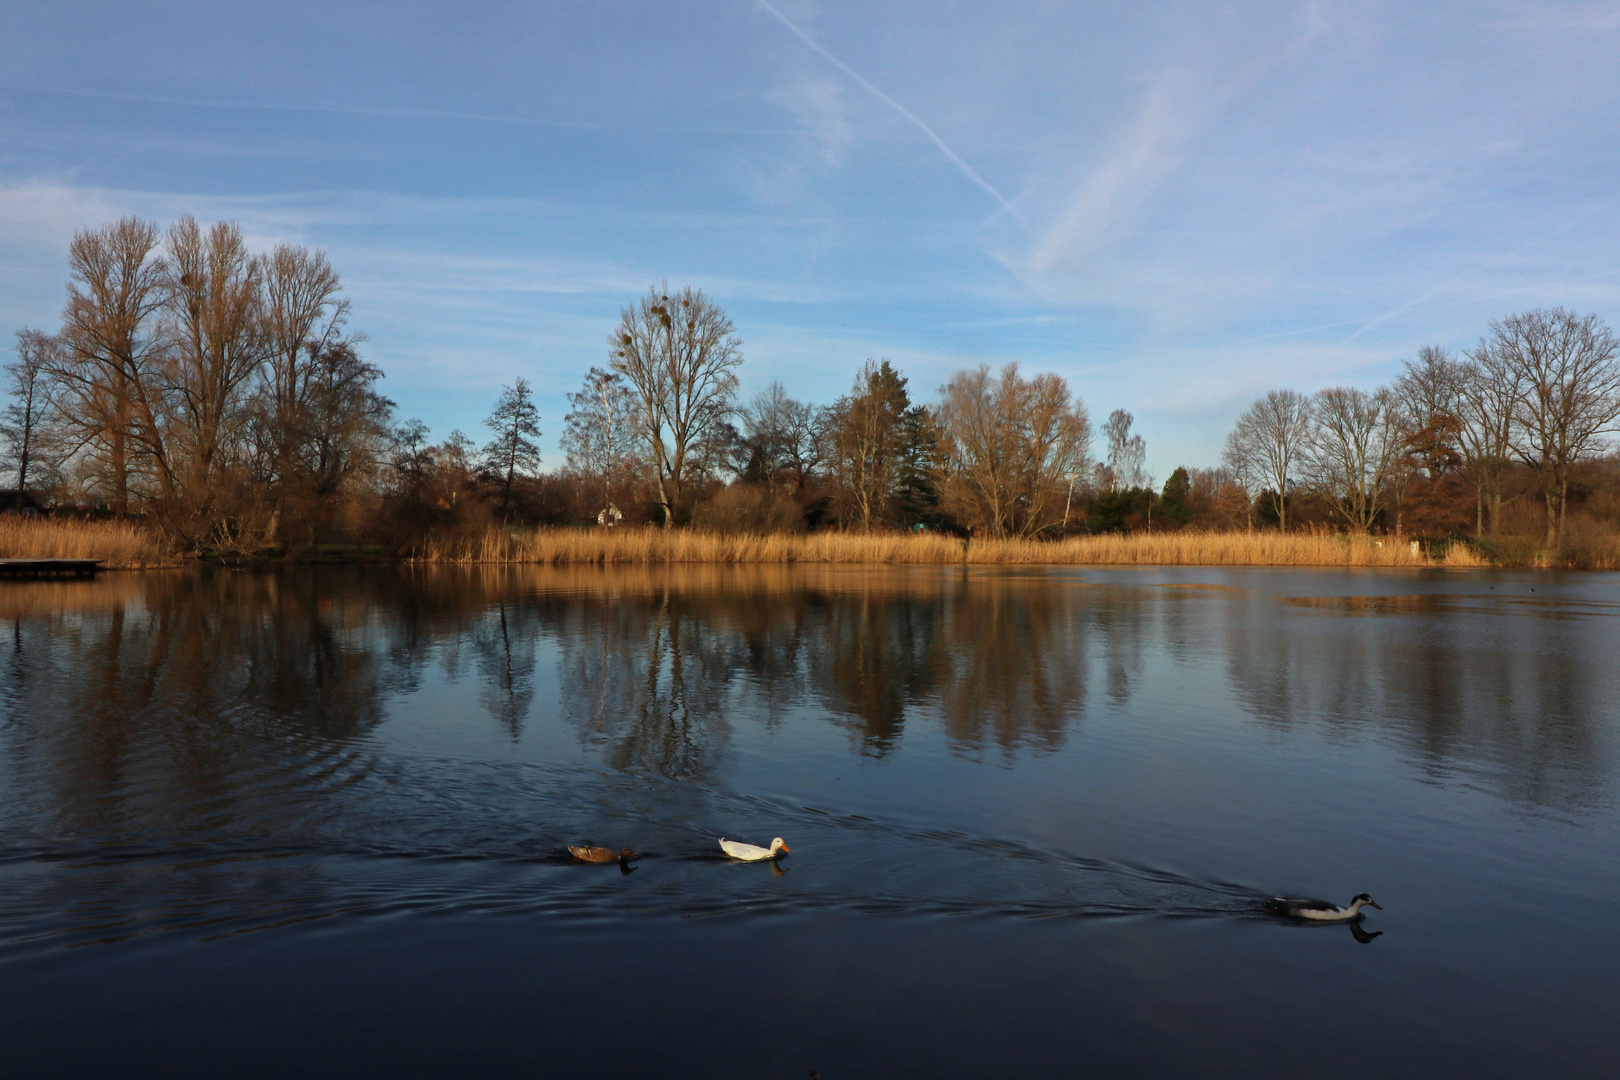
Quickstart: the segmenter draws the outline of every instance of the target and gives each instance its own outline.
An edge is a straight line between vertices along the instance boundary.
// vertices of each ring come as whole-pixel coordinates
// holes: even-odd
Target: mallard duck
[[[603,864],[616,862],[625,863],[638,858],[628,846],[616,853],[606,848],[591,846],[570,846],[566,849],[576,859],[583,862]]]
[[[1358,918],[1363,907],[1368,906],[1383,910],[1366,892],[1355,896],[1348,906],[1341,906],[1319,899],[1291,897],[1274,897],[1267,900],[1264,906],[1266,911],[1273,914],[1320,921],[1342,921]]]
[[[729,857],[742,861],[762,861],[776,858],[780,854],[787,854],[790,850],[780,837],[773,839],[770,847],[766,848],[721,838],[719,842],[721,848]]]

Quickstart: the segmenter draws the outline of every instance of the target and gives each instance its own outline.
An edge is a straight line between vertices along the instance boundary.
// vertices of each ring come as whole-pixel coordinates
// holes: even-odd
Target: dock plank
[[[23,577],[64,576],[93,577],[105,559],[17,558],[0,558],[0,577]]]

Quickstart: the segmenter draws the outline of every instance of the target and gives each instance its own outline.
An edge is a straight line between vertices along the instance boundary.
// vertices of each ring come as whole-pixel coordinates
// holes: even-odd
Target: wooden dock
[[[93,577],[104,559],[49,559],[5,558],[0,560],[0,578],[39,577]]]

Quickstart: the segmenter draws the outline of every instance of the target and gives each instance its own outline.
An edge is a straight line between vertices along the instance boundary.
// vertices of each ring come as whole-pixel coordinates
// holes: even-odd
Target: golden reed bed
[[[559,530],[489,532],[479,537],[430,541],[408,555],[414,561],[433,563],[649,564],[702,563],[765,563],[937,565],[968,563],[978,565],[1144,565],[1434,566],[1438,564],[1404,542],[1341,534],[1191,533],[1092,536],[1053,542],[1014,540],[964,540],[937,535],[819,533],[808,535],[723,535],[686,530]],[[1463,545],[1453,545],[1439,565],[1464,567],[1488,565]]]
[[[1464,545],[1452,545],[1438,564],[1402,541],[1330,533],[1288,534],[1265,532],[1139,534],[1080,537],[1057,542],[1014,540],[964,540],[938,535],[820,533],[807,535],[725,535],[689,530],[493,529],[472,537],[433,539],[403,554],[411,562],[447,564],[711,564],[1062,565],[1424,566],[1475,567],[1489,564]],[[173,566],[176,560],[155,534],[129,522],[0,518],[0,558],[100,558],[109,569]]]
[[[158,536],[130,522],[40,519],[0,516],[0,558],[22,558],[103,559],[107,568],[142,568],[171,565],[176,561]]]

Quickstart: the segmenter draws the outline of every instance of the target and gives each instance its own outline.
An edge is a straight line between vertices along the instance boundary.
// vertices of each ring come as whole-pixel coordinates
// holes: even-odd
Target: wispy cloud
[[[1592,0],[1554,4],[1521,2],[1517,0],[1498,4],[1497,24],[1505,28],[1542,35],[1595,34],[1620,34],[1620,5],[1610,0]]]
[[[772,94],[772,100],[786,108],[800,124],[817,159],[823,167],[836,168],[843,165],[854,136],[854,128],[850,120],[840,84],[828,77],[797,77],[787,81]]]
[[[1095,132],[1076,154],[1078,175],[1067,184],[1049,178],[1046,187],[1057,192],[1026,250],[1002,256],[1002,262],[1042,296],[1058,304],[1108,304],[1140,309],[1155,323],[1207,318],[1212,306],[1226,305],[1243,293],[1260,294],[1272,286],[1279,267],[1263,257],[1248,266],[1231,261],[1227,233],[1239,232],[1225,221],[1211,220],[1220,205],[1250,199],[1237,176],[1262,164],[1238,158],[1230,143],[1232,134],[1285,104],[1289,86],[1308,66],[1313,52],[1333,43],[1359,39],[1365,30],[1344,12],[1321,2],[1257,9],[1248,17],[1219,17],[1178,6],[1180,32],[1139,59],[1133,81],[1139,88],[1118,121]],[[1252,243],[1258,231],[1287,230],[1369,199],[1365,190],[1329,198],[1342,206],[1300,205],[1285,196],[1264,207],[1262,219],[1244,221],[1242,229]],[[1169,270],[1181,281],[1155,288],[1154,278]],[[1189,292],[1178,287],[1182,283],[1209,286],[1209,292]],[[1187,204],[1192,190],[1208,201],[1203,206]],[[1266,175],[1261,183],[1275,185],[1279,177]],[[1200,256],[1215,264],[1199,266]]]
[[[260,248],[285,240],[326,248],[344,276],[393,396],[439,429],[477,426],[494,385],[521,371],[545,387],[574,388],[621,304],[663,277],[706,287],[735,317],[747,346],[746,391],[775,376],[809,400],[831,400],[867,355],[890,355],[926,396],[960,364],[1009,360],[1068,375],[1094,409],[1131,408],[1166,465],[1210,463],[1235,412],[1265,388],[1382,380],[1422,342],[1464,346],[1507,311],[1564,302],[1620,323],[1620,203],[1612,193],[1620,90],[1620,5],[1611,2],[1279,0],[1213,6],[1188,0],[1117,4],[826,5],[812,20],[806,0],[698,6],[672,22],[620,5],[467,16],[433,0],[382,28],[337,5],[315,37],[302,25],[291,50],[194,19],[177,42],[198,64],[151,65],[151,18],[106,0],[95,19],[37,4],[25,18],[0,101],[0,325],[49,325],[60,312],[66,245],[74,230],[135,212],[165,224],[181,213],[239,221]]]
[[[1027,228],[1030,224],[1021,211],[975,170],[939,136],[931,126],[899,102],[876,86],[817,42],[766,0],[756,0],[757,5],[777,20],[805,45],[923,133],[943,155],[950,162],[970,181],[991,196],[1005,212]]]
[[[1463,282],[1479,278],[1494,268],[1521,260],[1525,253],[1535,248],[1544,246],[1553,237],[1577,227],[1581,222],[1573,221],[1557,228],[1551,235],[1534,237],[1512,250],[1493,256],[1461,273],[1441,281],[1400,304],[1366,319],[1344,340],[1349,341],[1360,337],[1376,327],[1453,290]]]
[[[10,181],[0,180],[0,235],[5,237],[4,247],[64,247],[74,232],[90,223],[119,217],[120,200],[104,191],[86,188],[61,180],[33,179]]]
[[[1054,223],[1042,230],[1023,265],[1038,278],[1075,273],[1084,275],[1098,271],[1098,256],[1121,241],[1137,215],[1183,160],[1183,145],[1204,109],[1194,83],[1184,73],[1172,72],[1161,76],[1145,97],[1131,122],[1116,136],[1113,145],[1099,156],[1099,163],[1083,179]]]
[[[593,130],[604,128],[603,124],[571,118],[540,117],[453,110],[399,107],[370,107],[284,101],[258,101],[202,98],[183,96],[122,94],[83,89],[0,84],[0,89],[144,105],[161,105],[200,109],[242,111],[265,113],[283,112],[325,114],[345,116],[404,119],[456,120],[480,123]]]

